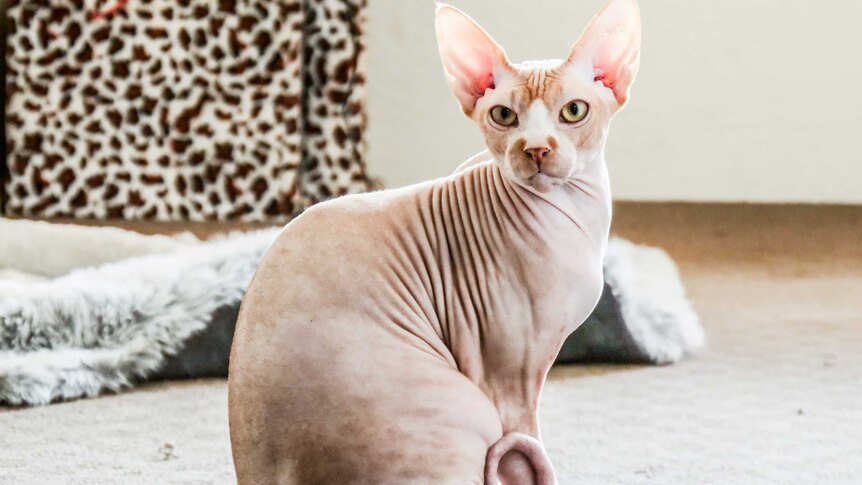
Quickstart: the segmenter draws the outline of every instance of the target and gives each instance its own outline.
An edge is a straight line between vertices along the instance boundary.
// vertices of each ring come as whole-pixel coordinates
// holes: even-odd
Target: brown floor
[[[559,367],[552,370],[542,401],[543,436],[562,483],[680,484],[862,484],[862,243],[862,207],[619,203],[616,208],[614,232],[636,242],[663,247],[677,260],[690,297],[703,321],[708,341],[706,350],[675,365],[664,367],[613,366]],[[222,483],[232,480],[223,380],[150,385],[124,394],[35,409],[0,412],[0,483]],[[213,226],[136,224],[126,226],[148,232],[190,229],[202,236],[213,233]]]
[[[691,264],[704,268],[727,265],[755,266],[775,274],[800,274],[836,273],[858,274],[862,267],[862,206],[807,205],[686,204],[682,203],[617,203],[615,208],[613,232],[639,243],[664,247],[683,268]]]

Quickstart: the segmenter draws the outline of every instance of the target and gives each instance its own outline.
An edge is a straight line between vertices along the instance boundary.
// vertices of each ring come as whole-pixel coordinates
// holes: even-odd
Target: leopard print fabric
[[[362,141],[365,122],[359,87],[360,5],[334,0],[279,1],[257,0],[130,0],[110,16],[92,15],[115,3],[95,0],[12,0],[8,12],[7,62],[8,212],[17,215],[176,220],[283,219],[326,197],[368,189]],[[315,45],[306,43],[304,35],[316,35]],[[309,75],[310,61],[323,66]],[[329,50],[314,50],[323,41]],[[350,93],[344,98],[331,93]]]
[[[311,203],[347,193],[361,192],[372,188],[364,164],[366,150],[364,133],[366,125],[363,54],[362,29],[365,23],[367,0],[324,0],[305,2],[304,61],[304,100],[305,118],[300,185],[302,193]]]

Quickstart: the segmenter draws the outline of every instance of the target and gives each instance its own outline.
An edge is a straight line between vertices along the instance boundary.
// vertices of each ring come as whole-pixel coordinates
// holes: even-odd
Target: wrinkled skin
[[[500,48],[470,19],[450,6],[437,9],[437,33],[447,79],[464,112],[482,127],[488,147],[448,177],[394,190],[345,197],[319,204],[287,225],[261,263],[243,303],[232,350],[229,387],[231,437],[237,474],[240,484],[275,483],[403,484],[412,483],[555,483],[553,470],[541,445],[537,412],[544,379],[564,340],[593,311],[602,290],[602,263],[611,217],[610,190],[603,152],[610,119],[625,102],[636,70],[640,33],[635,0],[611,0],[581,37],[567,60],[510,64]],[[571,100],[585,100],[590,114],[576,123],[566,123],[559,113]],[[490,111],[501,104],[518,114],[517,125],[496,125]],[[539,146],[545,155],[538,162],[529,150]]]

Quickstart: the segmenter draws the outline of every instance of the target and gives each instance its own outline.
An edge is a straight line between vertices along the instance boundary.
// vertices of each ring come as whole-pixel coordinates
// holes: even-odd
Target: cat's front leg
[[[549,365],[538,362],[531,362],[529,356],[534,354],[527,352],[522,358],[522,364],[518,366],[522,372],[513,373],[496,371],[485,374],[489,379],[484,383],[485,391],[497,409],[502,428],[502,437],[488,448],[484,472],[486,485],[528,484],[543,485],[556,485],[554,470],[541,442],[538,418],[538,402]],[[509,349],[507,355],[514,360],[519,353]],[[528,368],[535,369],[531,372],[523,372]]]

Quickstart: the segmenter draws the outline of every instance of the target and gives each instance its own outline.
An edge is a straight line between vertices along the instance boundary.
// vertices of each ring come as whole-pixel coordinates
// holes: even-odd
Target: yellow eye
[[[504,106],[498,105],[491,109],[490,115],[494,122],[502,126],[507,127],[514,126],[518,120],[517,114],[511,109]]]
[[[585,101],[577,100],[568,103],[564,106],[560,114],[562,121],[566,123],[576,123],[582,121],[587,115],[589,111],[589,106]]]

